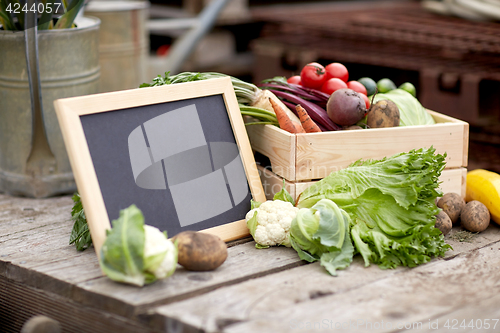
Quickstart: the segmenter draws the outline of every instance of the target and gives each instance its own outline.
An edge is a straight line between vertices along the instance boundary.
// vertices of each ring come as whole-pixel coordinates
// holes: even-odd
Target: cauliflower
[[[268,200],[260,205],[260,206],[249,211],[246,215],[246,220],[248,228],[256,243],[256,247],[263,248],[271,246],[280,245],[290,246],[289,236],[291,223],[297,214],[299,209],[288,202],[277,200],[272,201]]]
[[[167,238],[165,234],[155,227],[147,225],[144,225],[145,237],[145,246],[144,250],[145,266],[145,270],[154,275],[158,279],[163,279],[173,274],[177,265],[177,249],[173,242]]]

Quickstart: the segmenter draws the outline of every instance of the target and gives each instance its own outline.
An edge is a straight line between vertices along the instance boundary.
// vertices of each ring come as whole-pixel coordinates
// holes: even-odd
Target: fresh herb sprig
[[[92,240],[90,232],[88,226],[83,206],[81,200],[79,193],[75,193],[72,198],[74,205],[71,212],[72,219],[74,223],[69,242],[70,245],[75,244],[77,251],[83,251],[88,248],[92,245]]]

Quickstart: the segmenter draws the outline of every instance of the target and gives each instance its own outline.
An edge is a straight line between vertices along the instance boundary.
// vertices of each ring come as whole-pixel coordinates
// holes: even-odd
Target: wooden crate
[[[467,168],[444,169],[439,179],[440,183],[441,181],[440,188],[444,193],[454,192],[459,194],[465,198]],[[283,185],[283,178],[277,175],[267,168],[260,166],[258,166],[260,178],[261,178],[266,197],[269,201],[273,198],[274,194],[281,190]],[[285,188],[295,200],[304,190],[316,181],[308,181],[294,182],[285,180]]]
[[[436,125],[411,126],[363,130],[341,131],[301,134],[291,134],[275,126],[268,125],[260,126],[249,126],[247,130],[253,150],[269,158],[273,173],[291,182],[301,182],[322,179],[332,172],[339,170],[360,159],[378,159],[414,149],[434,147],[438,153],[446,153],[446,169],[458,169],[467,167],[468,153],[469,126],[466,122],[429,110],[429,112],[436,121]]]

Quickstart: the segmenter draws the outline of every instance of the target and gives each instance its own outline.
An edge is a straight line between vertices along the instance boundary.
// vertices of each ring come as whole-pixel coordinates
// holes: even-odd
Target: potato
[[[465,205],[465,200],[459,194],[450,192],[445,194],[441,197],[437,203],[437,206],[443,210],[450,218],[453,224],[457,223],[461,212]]]
[[[486,206],[478,201],[474,200],[467,203],[463,209],[460,216],[461,220],[461,225],[467,230],[471,232],[480,232],[485,230],[488,226],[490,222],[490,214]]]
[[[208,233],[189,231],[185,231],[174,236],[172,240],[177,243],[178,249],[178,263],[188,270],[195,271],[207,271],[216,269],[227,259],[227,245],[217,236]]]
[[[374,128],[395,127],[399,126],[400,122],[400,112],[398,108],[395,103],[389,100],[380,100],[370,108],[367,117],[367,124],[369,128]]]
[[[452,228],[452,222],[450,218],[444,211],[440,211],[438,215],[436,215],[436,220],[435,227],[439,229],[442,233],[444,235],[448,234]]]
[[[345,127],[344,130],[355,130],[364,129],[361,126],[357,125],[350,125],[352,126]]]

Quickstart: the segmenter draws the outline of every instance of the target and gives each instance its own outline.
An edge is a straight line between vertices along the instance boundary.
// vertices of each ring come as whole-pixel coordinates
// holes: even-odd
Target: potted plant
[[[62,3],[50,3],[46,0],[38,3],[34,0],[22,3],[17,0],[0,0],[0,192],[31,197],[44,197],[76,191],[76,187],[53,105],[54,99],[96,93],[99,89],[99,79],[100,73],[98,47],[99,19],[79,15],[85,0],[62,0]],[[58,14],[58,6],[63,15]]]

